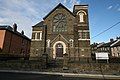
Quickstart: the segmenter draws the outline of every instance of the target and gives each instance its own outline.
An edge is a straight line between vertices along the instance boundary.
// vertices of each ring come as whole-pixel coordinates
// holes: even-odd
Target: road
[[[71,77],[69,76],[70,77],[66,77],[59,75],[52,75],[42,74],[38,74],[24,73],[20,73],[6,72],[0,72],[0,80],[107,80],[105,79],[101,79],[87,78],[75,77]],[[113,80],[113,79],[112,78],[112,80]],[[115,80],[116,80],[116,79],[115,78]]]

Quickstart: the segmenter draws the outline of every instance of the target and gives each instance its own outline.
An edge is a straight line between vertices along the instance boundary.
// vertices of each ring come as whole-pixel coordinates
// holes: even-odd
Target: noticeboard
[[[109,58],[108,53],[102,52],[98,52],[100,53],[95,53],[96,59],[101,60],[108,60]]]

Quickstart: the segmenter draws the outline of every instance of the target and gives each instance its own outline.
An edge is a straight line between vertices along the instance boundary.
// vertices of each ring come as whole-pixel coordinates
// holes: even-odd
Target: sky
[[[55,7],[60,3],[61,3],[66,7],[72,12],[73,10],[73,6],[76,4],[88,4],[89,6],[89,23],[90,33],[91,43],[96,42],[108,42],[110,38],[116,39],[117,36],[120,36],[120,24],[118,24],[110,29],[101,34],[102,35],[96,36],[96,35],[100,33],[109,28],[118,22],[120,22],[120,0],[0,0],[0,25],[8,25],[12,26],[14,24],[12,23],[17,23],[18,27],[18,31],[21,32],[23,29],[26,35],[30,38],[31,38],[32,30],[32,26],[43,20],[43,16],[44,17]]]

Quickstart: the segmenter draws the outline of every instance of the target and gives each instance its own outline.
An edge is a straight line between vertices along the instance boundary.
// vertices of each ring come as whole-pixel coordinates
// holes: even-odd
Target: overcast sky
[[[31,37],[32,29],[31,25],[32,26],[41,21],[43,17],[44,17],[56,6],[60,3],[61,3],[65,6],[70,10],[73,11],[73,5],[76,4],[88,4],[89,6],[89,23],[90,31],[91,43],[96,42],[108,42],[110,38],[114,38],[114,39],[118,36],[120,36],[120,24],[119,24],[102,34],[96,37],[93,36],[95,36],[103,31],[107,29],[116,23],[120,21],[120,0],[0,0],[0,25],[8,25],[12,26],[14,24],[12,23],[17,23],[18,27],[18,31],[20,31],[20,33],[23,29],[25,31],[25,35],[27,35],[30,39]],[[92,38],[93,37],[95,38]]]

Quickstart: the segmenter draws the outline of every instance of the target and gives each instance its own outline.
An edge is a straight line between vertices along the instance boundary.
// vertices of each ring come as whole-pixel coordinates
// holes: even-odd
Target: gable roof
[[[99,48],[106,47],[110,47],[112,43],[113,45],[114,41],[115,43],[116,41],[117,40],[109,42],[108,43],[104,43],[100,46],[99,47]]]
[[[10,26],[4,25],[0,25],[0,30],[6,30],[11,32],[12,33],[24,38],[30,41],[31,41],[28,37],[24,35],[17,31],[13,31],[13,28]]]
[[[53,12],[58,8],[61,7],[65,9],[71,14],[74,16],[74,14],[63,5],[60,3],[52,10],[43,18],[44,20]]]
[[[0,29],[7,29],[11,31],[14,29],[10,26],[8,25],[0,25]]]
[[[56,39],[60,37],[64,39],[68,44],[70,42],[66,40],[63,36],[64,35],[58,34],[51,42],[51,43],[55,41]]]
[[[111,44],[115,42],[109,42],[104,44],[103,43],[102,47],[110,47]]]
[[[111,45],[111,47],[115,47],[120,46],[120,39],[119,39]]]
[[[31,27],[44,27],[44,21],[42,21],[33,26]]]

